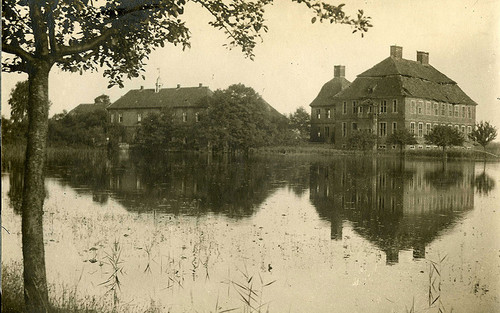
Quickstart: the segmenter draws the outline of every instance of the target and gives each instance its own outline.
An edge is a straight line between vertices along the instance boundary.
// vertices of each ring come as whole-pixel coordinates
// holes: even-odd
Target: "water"
[[[219,312],[232,309],[236,312],[249,312],[253,309],[273,312],[408,312],[413,306],[417,312],[500,312],[500,222],[498,209],[500,164],[406,160],[387,158],[254,157],[249,159],[208,158],[204,156],[172,155],[161,157],[129,157],[123,154],[119,159],[93,158],[70,158],[50,160],[47,171],[44,225],[48,279],[56,293],[66,289],[76,290],[79,296],[95,296],[99,299],[113,298],[111,277],[120,279],[120,289],[116,288],[116,304],[143,307],[154,305],[166,312]],[[19,203],[22,187],[22,172],[19,166],[12,164],[2,175],[2,224],[11,234],[2,233],[2,263],[8,265],[21,260],[21,244]],[[120,270],[114,275],[112,259]]]

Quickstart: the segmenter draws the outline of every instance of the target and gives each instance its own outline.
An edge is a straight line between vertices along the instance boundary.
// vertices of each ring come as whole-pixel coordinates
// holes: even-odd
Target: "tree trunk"
[[[24,295],[27,312],[49,312],[49,306],[45,262],[43,231],[43,204],[45,196],[44,181],[44,162],[46,150],[46,141],[48,125],[48,78],[51,65],[44,63],[39,63],[34,65],[29,74],[29,85],[28,116],[29,122],[25,166],[25,183],[23,191],[22,212],[22,243],[24,274]]]

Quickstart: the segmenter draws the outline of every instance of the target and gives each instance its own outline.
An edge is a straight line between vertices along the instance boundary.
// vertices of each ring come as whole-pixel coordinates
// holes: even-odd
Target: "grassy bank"
[[[312,143],[305,142],[299,145],[289,146],[271,146],[258,148],[252,150],[252,154],[273,155],[301,155],[305,156],[310,155],[333,156],[400,156],[399,149],[378,150],[376,151],[344,150],[336,149],[332,144]],[[456,148],[447,149],[447,153],[448,159],[461,159],[481,161],[485,159],[488,161],[500,161],[500,143],[492,143],[487,148],[485,153],[480,146],[472,149]],[[78,158],[92,156],[99,156],[106,157],[107,153],[106,149],[101,148],[77,147],[47,147],[47,159]],[[22,145],[2,146],[2,162],[6,161],[24,161],[25,149]],[[406,157],[415,158],[442,158],[442,149],[416,149],[404,151]],[[197,151],[199,154],[203,151]],[[1,165],[5,168],[5,164]]]
[[[255,150],[254,153],[271,154],[312,155],[311,154],[336,156],[351,155],[394,156],[400,156],[400,149],[379,150],[375,151],[343,150],[335,149],[333,145],[329,144],[313,143],[305,143],[295,146],[286,146],[264,147]],[[485,155],[487,161],[500,161],[500,143],[496,144],[491,144],[486,150],[486,154],[479,148],[468,149],[458,148],[453,148],[447,149],[447,153],[448,159],[459,159],[476,160],[481,161],[485,159]],[[405,157],[426,158],[442,158],[442,149],[417,149],[413,150],[404,150]]]
[[[125,304],[114,305],[110,297],[105,295],[101,297],[90,297],[92,296],[82,297],[77,295],[78,285],[72,286],[57,286],[53,284],[48,284],[50,301],[52,306],[49,311],[52,313],[106,313],[110,312],[119,313],[128,313],[135,312],[156,313],[162,311],[153,301],[146,307],[138,306],[125,303]],[[19,262],[13,262],[6,265],[2,264],[2,297],[1,312],[20,313],[27,312],[24,303],[22,269],[22,264]]]

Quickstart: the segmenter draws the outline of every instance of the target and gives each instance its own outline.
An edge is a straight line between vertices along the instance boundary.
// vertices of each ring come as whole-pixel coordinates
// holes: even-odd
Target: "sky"
[[[107,89],[108,81],[102,77],[102,72],[78,74],[64,72],[56,67],[52,69],[49,81],[49,96],[53,104],[50,109],[50,115],[70,110],[82,103],[92,103],[94,98],[102,94],[108,94],[113,102],[131,89],[154,87],[159,67],[164,87],[196,86],[200,83],[214,90],[227,88],[231,84],[242,83],[255,89],[269,103],[281,113],[288,114],[302,106],[309,110],[309,105],[317,95],[323,84],[332,78],[334,65],[346,65],[346,79],[353,81],[356,76],[388,57],[391,44],[403,46],[403,59],[416,60],[416,50],[429,52],[430,64],[456,82],[478,104],[477,121],[488,120],[500,129],[500,0],[364,0],[346,0],[345,13],[354,16],[358,9],[363,9],[366,15],[371,16],[373,26],[363,38],[358,34],[352,34],[351,26],[323,23],[311,24],[312,13],[303,6],[287,0],[276,0],[273,6],[269,6],[265,14],[269,30],[255,49],[255,61],[248,60],[238,49],[229,50],[222,46],[227,40],[224,32],[209,27],[210,15],[195,4],[189,3],[186,8],[184,18],[192,34],[191,48],[185,51],[170,44],[152,53],[145,69],[146,80],[139,78],[125,82],[124,88],[115,87]],[[1,114],[9,117],[8,95],[17,81],[27,79],[27,75],[2,73],[1,85]],[[334,5],[342,2],[328,1]]]

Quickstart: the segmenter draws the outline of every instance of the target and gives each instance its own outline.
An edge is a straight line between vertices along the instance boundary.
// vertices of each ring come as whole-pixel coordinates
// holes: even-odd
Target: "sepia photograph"
[[[345,312],[406,313],[500,313],[500,0],[128,0],[2,0],[1,89],[1,311],[17,313],[316,313]]]

